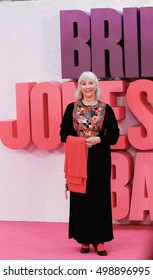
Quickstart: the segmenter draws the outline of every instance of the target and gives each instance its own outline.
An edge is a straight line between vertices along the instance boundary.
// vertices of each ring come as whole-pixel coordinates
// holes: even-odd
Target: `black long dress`
[[[112,108],[107,104],[105,104],[105,112],[104,112],[102,125],[97,135],[101,138],[101,143],[95,145],[89,148],[88,155],[87,174],[88,174],[86,194],[70,192],[70,204],[69,227],[69,238],[74,238],[78,243],[91,244],[100,243],[112,240],[113,238],[112,219],[111,196],[110,182],[111,170],[111,154],[110,145],[116,144],[119,136],[119,128]],[[66,142],[67,135],[78,136],[76,129],[75,131],[74,109],[75,103],[70,103],[67,107],[65,111],[61,125],[60,135],[62,142]],[[88,106],[88,115],[92,112],[92,106]],[[79,103],[86,109],[84,103]],[[86,117],[88,123],[89,116],[84,116]],[[92,118],[91,114],[89,118]]]

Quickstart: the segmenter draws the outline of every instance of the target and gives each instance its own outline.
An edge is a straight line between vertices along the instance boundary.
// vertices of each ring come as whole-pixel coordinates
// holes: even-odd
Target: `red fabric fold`
[[[68,136],[66,141],[65,148],[65,160],[64,167],[65,177],[67,181],[69,191],[81,193],[86,193],[86,189],[87,171],[87,167],[88,149],[85,145],[85,140],[87,140],[83,137]]]

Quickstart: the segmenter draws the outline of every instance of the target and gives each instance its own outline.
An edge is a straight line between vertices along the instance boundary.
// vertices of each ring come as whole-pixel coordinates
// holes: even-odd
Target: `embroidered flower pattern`
[[[73,115],[73,124],[74,128],[77,132],[77,135],[80,136],[88,138],[89,137],[98,135],[100,130],[101,130],[105,114],[105,112],[106,104],[102,102],[99,101],[95,106],[86,106],[80,101],[79,101],[74,104]]]

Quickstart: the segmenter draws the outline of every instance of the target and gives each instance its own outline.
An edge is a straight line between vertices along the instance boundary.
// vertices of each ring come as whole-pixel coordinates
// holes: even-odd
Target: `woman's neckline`
[[[98,101],[94,104],[86,104],[82,101],[81,100],[82,105],[86,107],[94,107],[98,105],[99,101]]]

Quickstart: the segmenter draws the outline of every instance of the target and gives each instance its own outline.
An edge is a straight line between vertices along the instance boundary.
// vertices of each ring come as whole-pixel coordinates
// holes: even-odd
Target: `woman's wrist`
[[[101,139],[99,135],[98,137],[97,135],[98,143],[101,143]]]

